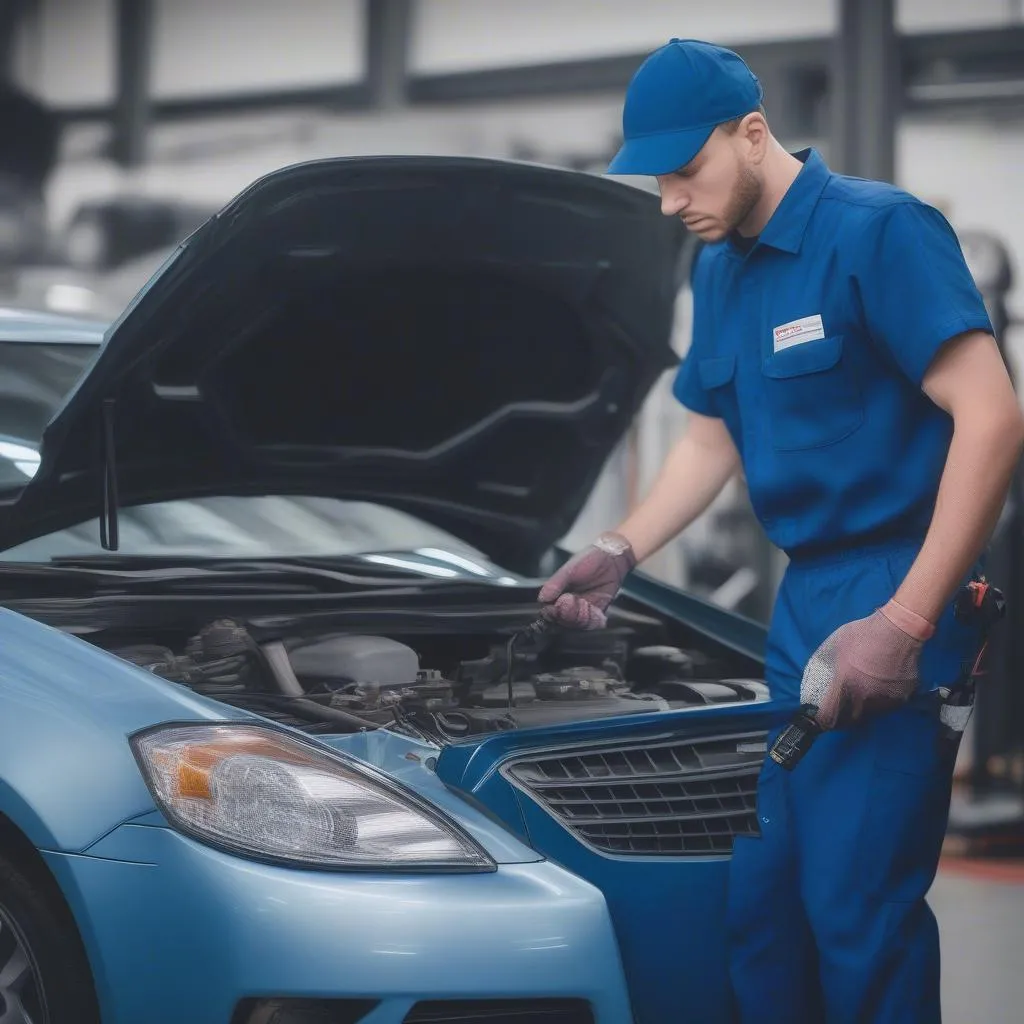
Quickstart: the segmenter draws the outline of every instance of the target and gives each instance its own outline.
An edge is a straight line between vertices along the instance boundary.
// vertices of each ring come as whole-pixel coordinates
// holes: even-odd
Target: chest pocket
[[[778,450],[800,450],[833,444],[854,432],[864,420],[864,402],[852,369],[843,358],[843,336],[835,336],[795,345],[770,355],[763,363],[763,369],[768,425],[773,447]]]

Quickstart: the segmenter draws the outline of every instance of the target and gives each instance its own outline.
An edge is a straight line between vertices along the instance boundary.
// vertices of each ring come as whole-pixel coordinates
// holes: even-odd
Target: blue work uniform
[[[693,271],[694,314],[691,346],[674,382],[675,397],[697,413],[723,419],[740,454],[753,508],[770,539],[791,559],[776,598],[767,646],[766,677],[775,701],[796,708],[804,666],[815,649],[840,625],[869,615],[893,596],[920,548],[931,519],[952,433],[952,420],[921,391],[926,372],[943,343],[965,331],[993,329],[953,231],[940,212],[894,186],[833,174],[814,150],[795,154],[804,166],[754,245],[731,239],[702,248]],[[940,722],[924,698],[887,715],[823,735],[791,774],[767,758],[759,779],[759,836],[737,839],[729,875],[730,970],[741,1020],[789,1024],[826,1020],[831,1024],[931,1024],[940,1020],[938,931],[925,897],[934,877],[948,816],[953,757],[939,743]],[[977,631],[954,617],[951,604],[920,656],[921,695],[953,682],[981,645]]]

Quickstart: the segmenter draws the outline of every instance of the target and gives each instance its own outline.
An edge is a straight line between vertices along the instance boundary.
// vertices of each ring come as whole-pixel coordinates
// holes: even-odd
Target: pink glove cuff
[[[892,624],[906,634],[922,643],[924,643],[934,635],[936,627],[929,620],[892,599],[879,610]]]

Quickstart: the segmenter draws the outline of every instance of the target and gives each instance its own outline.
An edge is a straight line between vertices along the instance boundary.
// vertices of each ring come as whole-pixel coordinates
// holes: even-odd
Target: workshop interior
[[[764,537],[739,476],[689,529],[647,560],[599,633],[561,634],[535,626],[538,582],[638,505],[688,418],[671,389],[692,329],[691,269],[701,243],[662,218],[650,179],[609,180],[604,171],[621,142],[622,94],[645,55],[672,37],[710,39],[739,51],[763,84],[768,123],[790,152],[813,147],[835,172],[896,183],[940,209],[954,227],[1015,385],[1024,380],[1024,3],[1019,0],[518,0],[2,0],[0,17],[0,565],[0,809],[0,1019],[52,1024],[428,1024],[715,1024],[728,1021],[722,888],[733,839],[756,832],[753,783],[773,718],[763,675],[764,634],[787,559]],[[1024,471],[1018,469],[991,539],[985,576],[1001,598],[957,760],[943,856],[930,897],[942,933],[944,1018],[950,1024],[1020,1024],[1024,995],[1018,952],[1024,939]]]

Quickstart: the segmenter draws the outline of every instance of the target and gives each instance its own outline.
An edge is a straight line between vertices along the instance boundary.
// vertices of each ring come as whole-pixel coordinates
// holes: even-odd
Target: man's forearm
[[[651,556],[704,512],[739,467],[739,456],[722,429],[712,444],[699,432],[688,431],[672,449],[650,491],[641,503],[615,531],[629,540],[638,562]]]
[[[933,518],[920,552],[897,591],[895,601],[934,623],[986,545],[1003,507],[1014,471],[1020,457],[1023,433],[1019,416],[1007,414],[978,416],[956,425],[940,484]]]

